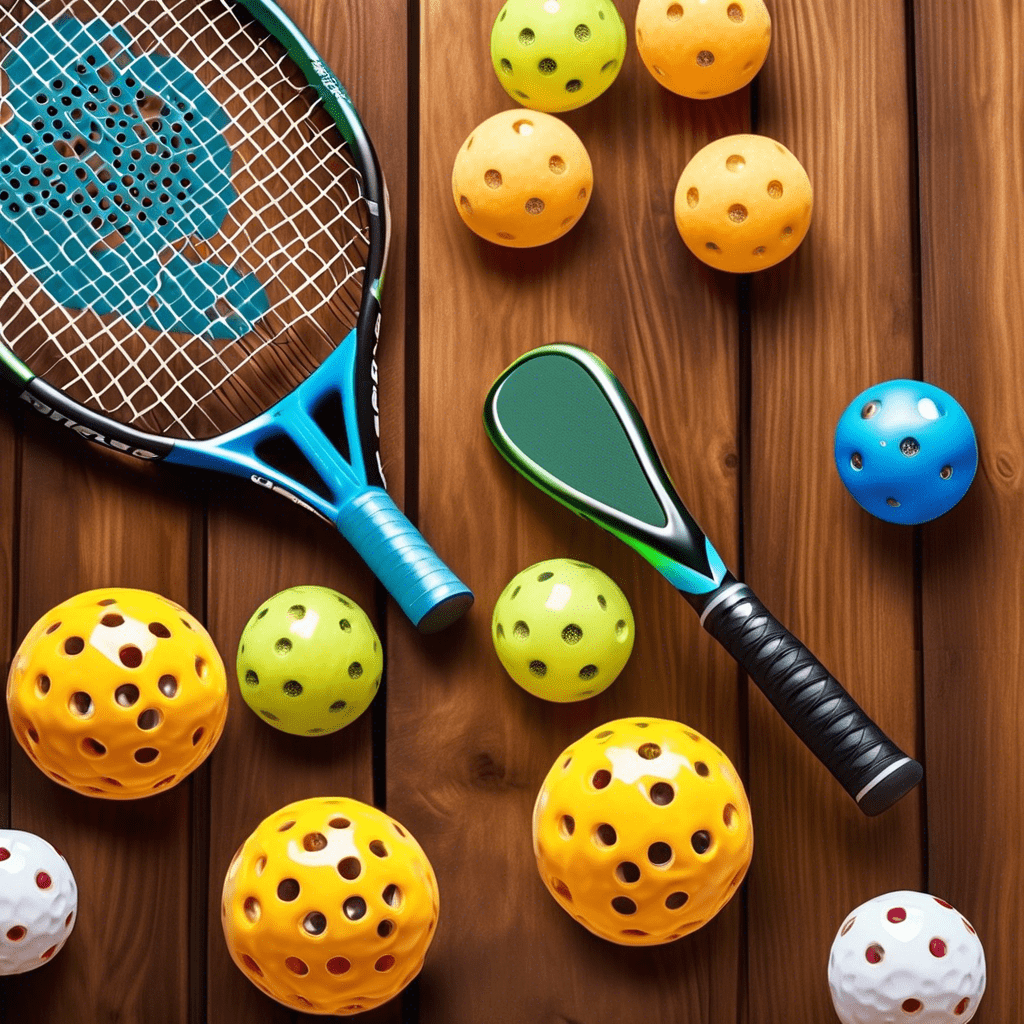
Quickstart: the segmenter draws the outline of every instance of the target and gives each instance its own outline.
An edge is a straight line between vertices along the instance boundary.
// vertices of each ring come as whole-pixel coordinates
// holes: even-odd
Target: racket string
[[[185,128],[181,97],[188,94],[187,76],[195,75],[230,119],[222,132],[231,151],[230,185],[235,195],[215,233],[204,229],[201,208],[177,210],[182,237],[165,245],[158,236],[151,247],[161,263],[155,279],[173,275],[168,265],[175,256],[225,281],[255,279],[267,297],[267,307],[241,337],[227,339],[141,325],[118,312],[102,314],[57,303],[18,255],[32,249],[32,238],[4,203],[0,215],[9,230],[0,252],[0,279],[20,296],[20,309],[0,301],[0,327],[6,342],[31,369],[87,405],[143,429],[198,437],[220,432],[262,410],[311,372],[354,324],[361,304],[369,231],[361,175],[332,120],[276,41],[256,35],[227,0],[145,1],[137,13],[159,17],[143,26],[122,0],[102,4],[46,2],[26,5],[45,19],[41,32],[69,14],[83,23],[97,17],[113,29],[120,25],[133,37],[130,48],[112,34],[104,48],[123,77],[143,53],[177,57],[180,64],[164,96],[155,96],[145,84],[134,98],[139,112],[128,145],[148,155],[166,139],[166,123]],[[105,162],[80,130],[57,157],[70,166],[78,160],[102,180]],[[186,293],[181,305],[214,322],[231,321],[232,305],[226,297],[209,306]],[[188,181],[209,179],[216,171],[210,151],[200,150],[193,162],[180,161]],[[4,58],[24,43],[27,31],[0,10]],[[95,248],[120,249],[126,242],[119,229],[106,229]],[[57,247],[60,260],[69,261],[68,242]],[[160,306],[151,295],[149,309]]]

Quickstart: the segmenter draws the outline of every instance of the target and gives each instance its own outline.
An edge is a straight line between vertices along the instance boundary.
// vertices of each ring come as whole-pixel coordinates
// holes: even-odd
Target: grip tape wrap
[[[410,619],[422,632],[429,633],[443,629],[463,614],[473,602],[473,594],[441,560],[418,531],[382,488],[370,487],[356,496],[341,509],[336,526],[352,545]]]
[[[866,814],[873,815],[885,810],[917,785],[923,774],[921,766],[891,741],[808,649],[771,615],[753,592],[745,585],[732,584],[729,594],[713,595],[703,625],[736,659],[792,729],[826,767]]]

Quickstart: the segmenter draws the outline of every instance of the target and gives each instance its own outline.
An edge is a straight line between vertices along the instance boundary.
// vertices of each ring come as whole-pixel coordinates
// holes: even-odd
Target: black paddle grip
[[[889,739],[811,652],[772,616],[748,586],[731,581],[709,597],[702,620],[705,629],[731,653],[797,735],[822,762],[867,815],[875,815],[887,809],[918,784],[924,774],[921,766]]]

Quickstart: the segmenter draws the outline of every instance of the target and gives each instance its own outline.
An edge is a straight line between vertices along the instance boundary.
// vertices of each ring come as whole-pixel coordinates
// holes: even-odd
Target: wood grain
[[[916,0],[918,132],[921,206],[921,262],[924,378],[951,393],[968,412],[977,433],[981,461],[971,490],[954,510],[922,531],[922,599],[928,801],[928,890],[953,903],[976,927],[988,956],[988,988],[975,1020],[981,1024],[1014,1015],[1024,993],[1021,976],[1005,959],[1022,942],[1021,891],[1013,823],[1021,815],[1021,708],[1015,688],[1021,669],[1020,530],[1023,425],[1017,383],[1024,368],[1019,341],[1024,322],[1023,273],[1017,254],[1024,238],[1015,209],[1021,201],[1023,174],[1019,54],[1024,43],[1024,13],[1014,4],[984,3],[957,10]]]
[[[441,923],[419,987],[421,1022],[736,1019],[741,969],[742,904],[736,899],[713,924],[684,943],[641,950],[611,946],[592,937],[558,908],[540,883],[530,844],[530,811],[540,783],[561,748],[604,721],[635,713],[680,719],[704,732],[742,764],[741,698],[734,664],[705,637],[679,595],[628,549],[574,517],[523,482],[493,451],[480,424],[484,395],[496,375],[519,354],[541,343],[564,340],[589,346],[610,364],[633,395],[664,451],[670,472],[727,558],[735,558],[737,532],[737,315],[735,282],[716,277],[692,260],[675,231],[671,210],[676,180],[690,154],[709,138],[746,127],[747,94],[706,106],[672,96],[659,87],[630,48],[618,79],[597,102],[563,116],[587,146],[594,168],[594,197],[580,223],[558,242],[532,250],[503,249],[477,238],[460,222],[448,185],[456,151],[478,122],[512,105],[487,61],[488,36],[496,10],[465,7],[456,34],[448,11],[430,4],[421,9],[419,273],[420,360],[419,493],[420,527],[477,592],[477,604],[464,622],[430,643],[392,628],[388,734],[388,807],[426,844],[443,893]],[[638,641],[630,664],[609,691],[577,705],[546,705],[516,688],[497,661],[489,637],[490,613],[505,583],[520,569],[553,555],[576,557],[606,570],[626,591],[637,618]],[[636,5],[619,4],[631,40]]]
[[[871,2],[854,6],[779,0],[773,4],[774,46],[759,80],[759,132],[783,143],[803,162],[816,193],[811,231],[798,252],[780,266],[757,275],[751,285],[749,488],[744,510],[746,578],[773,612],[799,636],[897,743],[913,754],[919,747],[916,710],[919,694],[912,531],[873,521],[844,491],[835,468],[831,450],[836,422],[849,401],[870,384],[915,373],[912,141],[910,133],[903,12],[899,5]],[[830,945],[845,915],[864,900],[896,888],[920,889],[923,879],[920,790],[877,819],[866,819],[829,775],[804,751],[759,696],[753,696],[750,717],[750,773],[753,806],[763,825],[749,888],[750,1021],[833,1019],[826,974]],[[786,971],[766,950],[785,950]]]
[[[91,1024],[98,1019],[142,1020],[159,1004],[166,1022],[187,1022],[188,961],[166,952],[187,949],[190,911],[188,876],[192,780],[144,801],[103,801],[79,795],[46,778],[15,745],[11,766],[11,826],[43,836],[66,855],[77,880],[80,903],[72,940],[48,968],[3,980],[9,1019]],[[190,509],[172,487],[173,478],[158,478],[112,456],[70,459],[48,426],[34,422],[25,434],[19,502],[19,564],[31,568],[18,576],[17,635],[19,639],[47,609],[82,591],[110,585],[140,587],[189,606]]]
[[[211,628],[230,666],[235,706],[211,772],[209,852],[209,943],[206,970],[209,1024],[235,1024],[256,1019],[279,1022],[316,1019],[271,1002],[245,978],[229,957],[220,928],[220,895],[225,873],[235,851],[266,815],[294,800],[317,796],[350,796],[373,803],[372,722],[384,709],[368,712],[347,728],[323,738],[294,737],[268,727],[240,700],[233,669],[239,638],[249,617],[265,599],[288,586],[310,584],[331,587],[357,602],[375,622],[387,655],[388,637],[374,578],[337,532],[274,498],[248,494],[228,497],[220,493],[210,507],[207,565]],[[374,141],[393,196],[400,197],[391,210],[397,219],[393,253],[401,268],[404,201],[405,134],[404,39],[395,39],[393,29],[402,19],[399,5],[391,1],[389,17],[379,4],[378,17],[369,18],[365,6],[354,0],[342,5],[324,3],[288,6],[298,25],[348,87]],[[385,298],[381,348],[388,369],[381,388],[391,413],[386,422],[401,423],[404,302],[403,274],[390,274]],[[398,1002],[360,1016],[372,1024],[398,1020]],[[386,46],[394,53],[395,65],[382,68],[375,55]],[[401,475],[401,460],[385,450],[385,469]],[[393,434],[385,432],[385,444],[393,445]],[[383,705],[386,686],[374,702]]]
[[[468,618],[435,638],[418,635],[335,531],[272,497],[72,445],[5,399],[0,428],[0,576],[5,660],[39,614],[77,591],[108,584],[147,587],[182,602],[209,625],[229,671],[232,701],[225,735],[207,765],[169,793],[128,805],[87,799],[49,782],[0,728],[0,822],[39,833],[66,852],[81,887],[80,920],[65,950],[41,971],[0,980],[0,1024],[313,1024],[262,995],[230,961],[218,921],[221,886],[231,855],[264,816],[293,799],[335,793],[382,804],[422,842],[441,884],[441,922],[421,976],[400,999],[359,1018],[370,1024],[698,1024],[835,1021],[825,974],[829,947],[843,916],[862,900],[901,887],[947,898],[977,926],[988,956],[989,985],[975,1022],[1013,1021],[1022,1001],[1019,820],[1022,804],[1019,581],[1024,430],[1017,397],[1024,315],[1019,206],[1024,185],[1019,54],[1024,48],[1024,10],[1000,0],[953,6],[938,0],[770,0],[774,45],[753,89],[701,103],[662,90],[639,61],[633,31],[637,0],[620,0],[630,45],[620,76],[600,99],[563,117],[585,143],[594,165],[595,193],[583,220],[558,242],[533,250],[500,249],[475,237],[459,219],[448,184],[457,149],[477,123],[513,105],[491,70],[487,40],[501,3],[285,0],[285,7],[345,82],[379,149],[395,217],[380,346],[382,456],[391,492],[478,598]],[[481,424],[482,401],[494,377],[522,352],[550,341],[577,341],[601,355],[629,389],[680,492],[722,555],[900,745],[925,761],[925,786],[878,819],[866,819],[711,640],[673,589],[635,553],[526,484],[492,449]],[[632,715],[675,717],[723,747],[748,783],[755,829],[754,861],[742,894],[703,930],[665,946],[634,950],[599,941],[559,908],[540,882],[530,843],[530,812],[542,779],[562,748],[601,722]],[[356,599],[375,621],[386,651],[386,683],[370,712],[336,735],[307,741],[272,730],[241,702],[233,669],[240,632],[258,603],[284,586],[326,584]],[[872,382],[918,376],[950,391],[970,413],[982,456],[972,491],[948,516],[914,530],[884,524],[863,512],[843,489],[831,458],[835,423],[848,402]],[[607,571],[626,591],[637,619],[633,658],[610,690],[578,705],[545,704],[516,687],[493,654],[490,613],[507,580],[527,565],[555,555],[577,557]],[[751,129],[782,141],[807,167],[817,198],[810,234],[793,258],[748,280],[709,271],[684,248],[672,221],[673,190],[686,161],[708,140]]]

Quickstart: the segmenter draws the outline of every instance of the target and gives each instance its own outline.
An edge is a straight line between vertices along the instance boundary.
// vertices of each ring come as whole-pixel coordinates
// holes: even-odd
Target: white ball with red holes
[[[77,886],[68,863],[56,849],[40,837],[24,831],[0,829],[0,975],[20,974],[37,968],[48,962],[62,947],[73,929],[77,914]]]
[[[898,890],[867,901],[847,916],[833,942],[828,969],[829,983],[836,1013],[844,1024],[966,1024],[974,1015],[986,986],[986,967],[983,947],[972,925],[946,901],[924,893]]]

